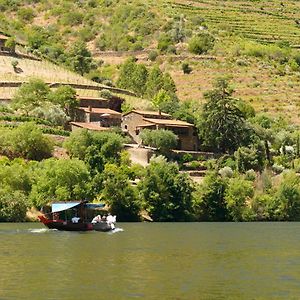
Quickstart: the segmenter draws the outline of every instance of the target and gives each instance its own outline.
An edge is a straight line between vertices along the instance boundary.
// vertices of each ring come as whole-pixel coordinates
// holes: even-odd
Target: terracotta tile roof
[[[142,115],[146,117],[147,116],[154,116],[152,115],[159,116],[171,117],[170,115],[162,112],[160,113],[157,111],[151,111],[137,110],[133,110],[123,115],[126,115],[130,113],[134,112],[138,114]]]
[[[78,127],[91,130],[98,131],[106,131],[111,129],[112,128],[104,127],[100,127],[98,124],[100,123],[94,123],[90,122],[92,123],[78,122],[70,122],[70,124],[75,126]]]
[[[6,39],[10,38],[2,34],[0,34],[0,40],[8,40]]]
[[[193,124],[183,121],[179,120],[169,119],[158,119],[144,118],[144,120],[150,123],[160,125],[174,126],[185,127],[194,126]]]
[[[77,100],[78,99],[82,101],[87,101],[91,100],[100,101],[109,101],[109,99],[107,99],[99,97],[91,97],[81,96],[77,96]]]
[[[91,108],[91,112],[95,114],[106,114],[120,116],[121,118],[121,113],[118,112],[107,108]],[[90,109],[87,107],[80,107],[79,109],[84,111],[86,112],[90,112]]]

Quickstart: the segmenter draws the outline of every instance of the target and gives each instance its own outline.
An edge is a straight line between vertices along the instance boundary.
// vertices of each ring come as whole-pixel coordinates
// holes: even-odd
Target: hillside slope
[[[75,40],[81,40],[85,42],[96,58],[105,61],[98,71],[104,76],[116,80],[119,66],[128,56],[136,53],[127,51],[141,51],[137,57],[149,66],[158,63],[163,70],[170,72],[177,85],[178,95],[181,100],[193,99],[203,101],[203,92],[210,89],[215,78],[225,75],[229,77],[236,91],[236,95],[250,102],[257,111],[264,111],[274,114],[281,113],[291,117],[293,122],[298,122],[298,108],[300,92],[300,62],[298,49],[300,42],[300,1],[262,0],[221,1],[213,0],[170,0],[146,1],[136,0],[130,1],[90,0],[85,2],[65,0],[60,0],[53,2],[20,0],[10,4],[0,3],[0,30],[27,42],[29,50],[36,54],[40,53],[59,63],[64,63],[64,57]],[[28,73],[34,75],[37,69],[41,77],[47,81],[53,76],[65,82],[85,80],[69,73],[60,72],[60,68],[50,71],[42,72],[43,66],[28,66],[25,61],[19,64],[24,68],[24,74],[12,74],[10,62],[0,62],[0,81],[4,78],[20,78]],[[190,38],[202,32],[208,33],[215,38],[214,47],[205,55],[214,56],[216,60],[206,59],[195,59],[188,54],[188,45]],[[147,60],[149,51],[156,49],[158,44],[163,41],[166,35],[172,37],[179,33],[183,36],[179,42],[173,41],[170,50],[162,51],[154,63]],[[188,62],[193,70],[191,74],[183,74],[181,67],[183,61]]]

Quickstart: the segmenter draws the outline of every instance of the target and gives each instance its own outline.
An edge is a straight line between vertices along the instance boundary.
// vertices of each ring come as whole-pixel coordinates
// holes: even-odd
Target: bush
[[[153,50],[151,51],[150,51],[148,55],[148,59],[153,62],[155,61],[158,56],[158,52],[154,50]]]
[[[207,34],[203,33],[203,34],[196,36],[193,37],[189,42],[188,49],[191,53],[199,55],[205,53],[206,53],[211,49],[213,48],[214,44],[214,38],[209,34]]]
[[[112,93],[108,90],[106,89],[104,89],[100,91],[100,97],[107,99],[111,99],[113,97]]]
[[[163,157],[159,156],[160,157],[151,158],[150,164],[146,169],[146,173],[144,178],[142,178],[138,186],[143,200],[145,204],[145,208],[153,220],[158,221],[186,221],[191,220],[193,214],[192,195],[193,187],[190,179],[188,175],[179,173],[179,170],[177,164],[167,162]]]
[[[183,62],[182,65],[182,70],[184,74],[190,74],[192,71],[192,69],[187,62]]]
[[[219,170],[219,174],[220,174],[222,178],[231,178],[233,175],[233,170],[229,167],[226,166],[224,167],[223,168]]]
[[[178,138],[172,131],[162,129],[154,130],[145,129],[140,133],[140,137],[141,139],[143,144],[149,146],[156,148],[163,154],[166,155],[170,152],[170,150],[176,147]]]
[[[11,191],[6,189],[0,188],[0,222],[21,222],[25,221],[26,214],[27,208],[27,199],[23,192],[17,191]]]
[[[42,131],[33,123],[25,123],[16,128],[11,131],[9,142],[9,149],[13,157],[22,157],[28,159],[37,160],[41,160],[45,158],[51,157],[53,146],[50,140],[42,134]]]

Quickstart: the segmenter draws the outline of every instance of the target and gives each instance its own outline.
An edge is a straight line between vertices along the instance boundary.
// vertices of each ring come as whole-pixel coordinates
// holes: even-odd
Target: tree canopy
[[[207,101],[204,105],[202,115],[202,119],[199,127],[204,145],[215,152],[226,152],[233,153],[239,146],[244,144],[247,139],[249,134],[249,130],[245,121],[244,115],[238,107],[236,99],[232,97],[233,90],[230,89],[226,80],[222,79],[218,79],[215,84],[215,88],[204,95]]]

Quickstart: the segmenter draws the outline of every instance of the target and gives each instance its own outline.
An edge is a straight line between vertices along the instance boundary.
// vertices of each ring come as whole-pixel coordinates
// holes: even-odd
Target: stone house
[[[178,142],[177,149],[182,150],[197,151],[199,147],[198,135],[196,129],[194,125],[187,122],[172,119],[170,115],[163,113],[158,112],[134,110],[122,116],[122,130],[128,134],[134,142],[140,144],[141,140],[139,134],[143,129],[147,129],[154,130],[161,129],[170,130],[178,136]]]
[[[85,129],[95,131],[107,131],[111,129],[108,127],[103,127],[99,126],[99,123],[94,123],[76,122],[70,122],[72,132],[78,129]]]
[[[83,122],[90,123],[98,123],[98,126],[103,127],[111,127],[115,126],[120,127],[121,125],[121,113],[118,112],[108,108],[95,108],[90,106],[88,107],[80,107],[77,111],[78,119]]]
[[[108,108],[114,110],[118,112],[121,112],[121,106],[124,100],[124,99],[121,98],[116,96],[112,96],[111,99],[107,99],[100,97],[87,97],[79,96],[77,97],[79,100],[79,106],[82,107],[104,108]]]

